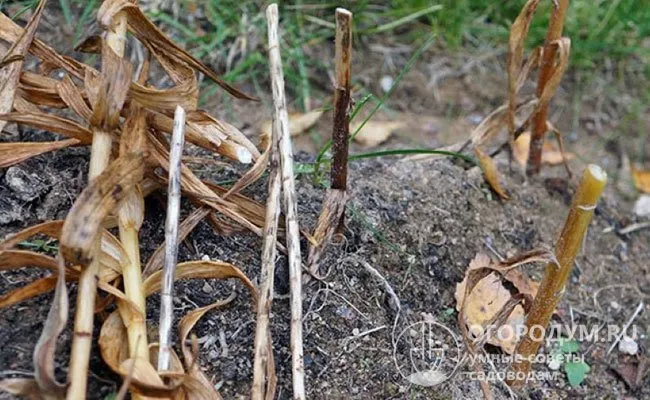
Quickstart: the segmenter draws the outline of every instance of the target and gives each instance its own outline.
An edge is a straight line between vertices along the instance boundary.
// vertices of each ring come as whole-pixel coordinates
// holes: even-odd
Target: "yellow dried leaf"
[[[257,291],[255,287],[245,274],[239,269],[232,264],[220,261],[192,261],[178,264],[175,274],[175,280],[196,279],[221,279],[236,278],[243,282],[248,288],[255,303],[257,302]],[[158,270],[150,275],[143,283],[144,292],[146,296],[150,295],[161,290],[162,284],[162,270]]]
[[[30,158],[49,152],[77,145],[81,143],[78,139],[67,139],[66,140],[47,142],[30,142],[8,143],[0,143],[0,168],[6,168],[24,161]]]
[[[305,132],[314,125],[319,120],[323,113],[323,110],[313,110],[305,113],[294,112],[289,114],[289,132],[292,137],[299,135]],[[259,129],[261,135],[271,135],[273,120],[269,120],[261,124]]]
[[[90,144],[92,141],[92,132],[88,129],[73,121],[55,115],[43,113],[30,113],[22,112],[18,113],[15,112],[6,114],[0,114],[0,120],[18,123],[28,125],[32,127],[64,135],[69,137],[78,139],[83,144]]]
[[[372,147],[377,146],[386,141],[393,132],[406,126],[406,122],[400,121],[368,121],[361,129],[354,138],[355,141],[366,147]],[[350,126],[350,132],[352,133],[356,132],[360,125],[360,123]]]
[[[481,170],[482,170],[486,181],[490,186],[499,196],[502,200],[507,200],[509,197],[502,188],[500,184],[499,179],[498,171],[494,162],[491,157],[490,157],[477,147],[475,147],[475,153],[477,156]]]
[[[529,152],[531,136],[529,132],[525,132],[518,137],[515,141],[513,149],[513,156],[516,161],[521,167],[525,167],[527,162]],[[543,144],[542,158],[542,162],[549,165],[558,165],[564,162],[561,151],[547,139]],[[576,157],[573,153],[565,153],[566,160],[570,160]]]
[[[632,165],[632,175],[635,187],[639,190],[646,193],[650,193],[650,171],[646,170],[641,170],[637,169]]]
[[[38,5],[32,17],[23,31],[3,57],[4,61],[10,58],[14,61],[0,67],[0,114],[5,114],[11,112],[23,64],[24,57],[27,53],[32,41],[44,9],[46,1],[41,0]],[[6,121],[0,121],[0,131],[2,131],[6,125]]]

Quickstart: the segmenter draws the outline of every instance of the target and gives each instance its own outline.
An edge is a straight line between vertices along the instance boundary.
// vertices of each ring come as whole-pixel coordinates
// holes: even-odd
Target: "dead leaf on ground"
[[[368,121],[361,129],[354,138],[355,141],[366,147],[374,147],[379,145],[387,140],[393,132],[406,126],[406,122],[402,121]],[[350,130],[352,135],[361,125],[361,123],[351,125]]]
[[[305,113],[294,112],[289,114],[289,132],[292,137],[299,135],[305,132],[314,125],[319,120],[323,113],[323,110],[313,110]],[[267,135],[270,137],[272,129],[272,120],[262,122],[259,129],[261,135]]]
[[[554,262],[555,258],[551,251],[543,250],[533,250],[498,263],[493,263],[486,254],[478,253],[470,263],[463,280],[456,285],[455,297],[457,302],[456,307],[465,329],[461,329],[471,336],[470,340],[477,340],[487,326],[495,323],[493,334],[487,337],[487,343],[500,347],[509,354],[513,353],[519,339],[517,335],[525,321],[525,308],[519,303],[518,296],[531,301],[536,295],[540,283],[531,280],[515,268],[524,264],[535,262]],[[512,293],[503,283],[508,281],[516,290],[516,294]],[[504,318],[498,318],[503,311],[507,313]],[[501,334],[496,334],[500,330]]]
[[[640,170],[632,166],[632,175],[634,184],[637,189],[645,193],[650,193],[650,170]]]
[[[515,141],[513,156],[517,162],[521,167],[525,167],[527,163],[531,137],[530,132],[525,132],[518,137]],[[544,143],[542,153],[542,163],[550,165],[559,165],[564,162],[562,152],[553,144],[548,139]],[[566,159],[570,160],[576,157],[573,153],[565,153]]]

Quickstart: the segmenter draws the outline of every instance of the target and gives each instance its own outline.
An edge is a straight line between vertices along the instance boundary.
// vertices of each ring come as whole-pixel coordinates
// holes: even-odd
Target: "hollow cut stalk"
[[[540,70],[538,77],[538,83],[536,91],[537,97],[541,97],[547,84],[553,73],[557,50],[557,46],[551,44],[561,38],[564,24],[565,17],[569,4],[569,0],[558,0],[557,5],[553,9],[545,42]],[[532,125],[532,130],[527,168],[527,175],[535,175],[539,173],[541,166],[542,149],[545,135],[547,131],[548,110],[549,106],[547,104],[540,108],[533,118]]]
[[[526,333],[520,341],[516,349],[512,367],[515,379],[508,382],[513,387],[521,386],[525,382],[531,367],[531,360],[537,353],[550,320],[563,293],[571,272],[575,258],[580,249],[598,201],[605,187],[607,180],[607,174],[598,165],[589,165],[585,170],[581,182],[575,195],[564,226],[556,245],[556,257],[559,264],[550,263],[546,266],[545,274],[526,320]]]
[[[69,385],[66,398],[69,400],[84,399],[86,395],[88,367],[92,342],[94,311],[99,271],[99,259],[98,254],[101,249],[101,242],[98,238],[95,248],[95,255],[92,262],[82,271],[79,281],[71,356],[68,374]],[[110,133],[99,128],[93,126],[93,137],[89,170],[89,180],[92,180],[102,173],[109,163],[112,149],[112,139]],[[118,56],[123,56],[126,42],[127,20],[125,13],[119,13],[114,20],[113,31],[108,31],[106,37],[106,43]]]

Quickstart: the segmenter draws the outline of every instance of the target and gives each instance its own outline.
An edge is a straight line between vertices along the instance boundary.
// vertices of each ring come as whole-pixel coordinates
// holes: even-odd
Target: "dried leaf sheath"
[[[284,81],[278,32],[278,8],[276,3],[267,7],[266,14],[268,29],[268,41],[271,79],[274,107],[274,118],[278,134],[279,146],[279,154],[282,182],[283,197],[285,210],[286,231],[290,281],[291,325],[291,338],[293,398],[297,400],[305,400],[302,324],[302,267],[300,247],[300,233],[298,225],[296,195],[294,178],[292,149],[284,88]]]
[[[140,259],[140,247],[138,234],[144,219],[144,198],[138,184],[132,190],[128,191],[119,210],[118,221],[120,240],[128,256],[128,261],[123,267],[123,273],[124,291],[128,299],[136,308],[136,313],[122,314],[127,329],[130,356],[148,360],[149,354],[145,316],[146,312],[146,303],[142,283],[142,273]],[[120,155],[137,154],[144,154],[146,150],[146,117],[143,110],[134,106],[124,125],[122,136],[120,142]],[[137,171],[138,178],[144,175],[144,164],[141,171]],[[120,307],[124,302],[119,302]]]
[[[184,142],[185,120],[185,111],[179,106],[175,110],[174,125],[171,144],[169,168],[168,201],[165,229],[165,245],[164,282],[161,298],[159,337],[158,371],[168,371],[170,364],[170,345],[171,328],[173,321],[173,288],[178,249],[178,225],[180,209],[181,185],[181,161]]]

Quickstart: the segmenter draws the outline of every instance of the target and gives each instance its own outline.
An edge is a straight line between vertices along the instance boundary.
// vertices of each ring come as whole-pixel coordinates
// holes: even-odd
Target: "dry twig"
[[[291,298],[291,338],[292,366],[293,399],[305,399],[302,327],[302,269],[300,249],[300,235],[297,214],[297,207],[293,167],[293,159],[288,117],[284,88],[284,79],[280,52],[278,30],[278,7],[275,3],[268,6],[266,13],[268,28],[268,42],[271,80],[275,112],[274,116],[279,142],[279,157],[281,172],[283,196],[286,219],[286,230]]]

